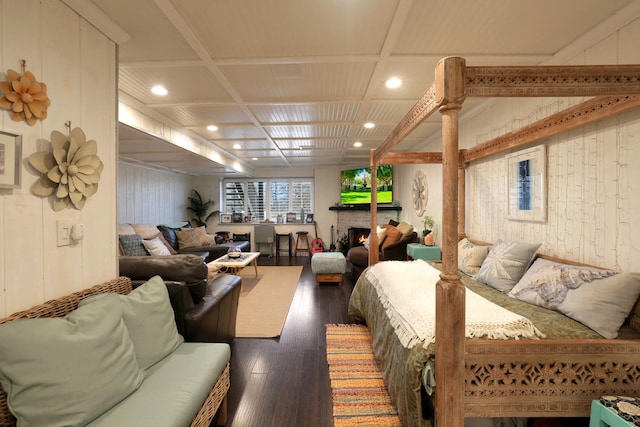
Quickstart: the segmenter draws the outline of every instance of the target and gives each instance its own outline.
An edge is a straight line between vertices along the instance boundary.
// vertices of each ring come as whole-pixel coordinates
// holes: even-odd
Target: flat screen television
[[[356,168],[341,171],[341,192],[340,203],[344,205],[371,204],[371,172],[370,168]],[[377,170],[377,178],[378,186],[377,193],[378,204],[392,203],[393,199],[393,165],[380,165]]]

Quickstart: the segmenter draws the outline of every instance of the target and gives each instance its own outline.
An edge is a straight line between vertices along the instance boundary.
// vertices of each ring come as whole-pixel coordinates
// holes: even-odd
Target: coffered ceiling
[[[332,165],[353,166],[368,165],[369,149],[377,147],[433,82],[434,67],[440,58],[453,55],[466,57],[467,65],[527,65],[556,63],[572,60],[585,46],[610,35],[624,21],[638,18],[638,0],[614,0],[350,0],[90,0],[128,35],[129,40],[119,45],[120,63],[119,86],[121,97],[189,133],[199,141],[220,150],[259,176],[261,168],[309,168]],[[234,170],[122,125],[119,147],[121,159],[192,174],[235,174]],[[437,137],[440,128],[438,115],[423,122],[396,150],[413,152],[423,141]],[[395,90],[384,86],[389,77],[399,77],[403,84]],[[484,101],[467,100],[462,111],[463,116]],[[152,86],[163,85],[169,92],[162,97],[151,93]],[[375,123],[374,128],[364,128],[366,122]],[[218,130],[207,130],[208,125],[216,125]]]

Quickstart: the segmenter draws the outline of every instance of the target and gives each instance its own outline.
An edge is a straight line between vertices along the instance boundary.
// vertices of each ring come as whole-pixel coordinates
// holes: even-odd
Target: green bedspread
[[[391,397],[405,425],[418,427],[421,408],[420,395],[422,372],[425,364],[434,354],[434,343],[425,349],[419,344],[408,350],[402,346],[391,325],[384,308],[380,302],[375,287],[370,284],[365,270],[354,287],[349,304],[349,314],[366,323],[372,333],[374,354],[381,366],[382,372]],[[601,339],[602,337],[594,331],[560,313],[520,301],[462,274],[461,281],[466,287],[487,299],[515,313],[530,319],[539,330],[545,334],[547,339]],[[620,338],[640,338],[640,334],[625,325],[620,331]],[[436,269],[441,267],[439,263],[431,263]],[[473,306],[466,309],[472,310]]]

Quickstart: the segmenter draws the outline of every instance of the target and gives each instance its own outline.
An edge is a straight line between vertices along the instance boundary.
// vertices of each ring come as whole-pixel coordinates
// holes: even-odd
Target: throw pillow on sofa
[[[376,226],[376,231],[378,242],[379,247],[385,241],[386,237],[386,228],[380,226]],[[368,235],[364,243],[365,248],[369,249],[370,245],[370,238]]]
[[[141,369],[147,369],[174,351],[184,340],[182,336],[178,334],[174,318],[174,313],[170,303],[168,291],[164,282],[160,276],[154,276],[142,285],[134,289],[127,295],[118,295],[120,307],[125,324],[132,342],[138,363]],[[90,304],[110,294],[101,294],[81,300],[80,307]]]
[[[166,246],[172,256],[178,253],[165,238],[161,231],[154,237],[156,237]]]
[[[79,308],[61,318],[44,318],[19,320],[0,325],[0,382],[7,393],[7,400],[10,411],[16,416],[19,425],[46,427],[53,425],[84,425],[109,409],[137,389],[143,381],[144,373],[137,363],[133,345],[122,317],[122,311],[115,294],[109,294],[93,304]]]
[[[202,246],[200,243],[196,230],[191,228],[192,229],[186,229],[176,230],[175,233],[177,237],[178,243],[178,248],[183,249]]]
[[[402,232],[397,228],[391,225],[385,225],[386,231],[386,236],[380,248],[382,250],[386,249],[385,248],[398,242],[403,238]]]
[[[143,240],[143,244],[145,248],[151,255],[158,256],[170,256],[171,253],[165,244],[157,236],[152,239],[148,240]]]
[[[212,246],[216,245],[215,236],[207,234],[205,226],[201,226],[199,227],[193,228],[200,244],[200,246]],[[190,230],[184,228],[181,230]]]
[[[148,256],[149,254],[146,250],[143,244],[143,240],[141,236],[136,234],[130,235],[120,235],[119,239],[123,254],[126,256]]]

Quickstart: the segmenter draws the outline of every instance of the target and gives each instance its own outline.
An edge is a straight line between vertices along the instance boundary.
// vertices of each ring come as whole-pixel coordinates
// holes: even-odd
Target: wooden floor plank
[[[347,313],[348,300],[353,288],[347,274],[341,286],[330,284],[317,285],[307,257],[291,257],[283,256],[270,258],[260,256],[257,265],[302,265],[303,269],[281,337],[273,339],[261,339],[239,338],[232,343],[231,382],[228,404],[228,427],[305,426],[329,427],[333,426],[331,392],[325,346],[325,324],[330,323],[352,323]]]

